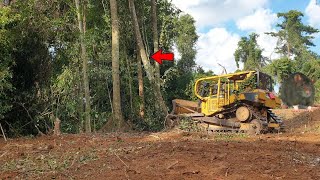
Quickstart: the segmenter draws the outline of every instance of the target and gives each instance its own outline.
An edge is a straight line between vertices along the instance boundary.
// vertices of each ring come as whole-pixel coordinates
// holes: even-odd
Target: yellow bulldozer
[[[235,73],[215,76],[198,79],[195,84],[194,91],[195,96],[198,98],[198,102],[176,99],[172,101],[173,105],[173,111],[166,117],[165,124],[166,128],[171,128],[179,124],[182,119],[190,119],[203,129],[209,133],[216,132],[243,132],[253,134],[257,134],[271,132],[278,132],[283,130],[284,126],[282,120],[273,113],[270,109],[280,108],[281,104],[281,100],[273,92],[272,80],[270,76],[261,72],[255,71],[246,71]]]

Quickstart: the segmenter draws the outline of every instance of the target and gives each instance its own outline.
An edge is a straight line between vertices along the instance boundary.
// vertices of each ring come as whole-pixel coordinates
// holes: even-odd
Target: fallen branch
[[[127,170],[129,167],[115,152],[114,155],[125,165],[124,172],[125,170],[125,175],[128,180],[130,179],[128,173],[127,175]]]
[[[170,169],[174,166],[179,163],[179,161],[175,161],[175,162],[168,166],[167,169]]]
[[[158,136],[156,135],[151,135],[153,134],[149,135],[150,136],[158,139],[162,139]]]
[[[115,152],[114,155],[128,168],[130,167],[118,156]]]
[[[198,170],[194,171],[189,171],[181,173],[184,175],[193,174],[199,174],[200,171]]]
[[[9,130],[10,130],[15,133],[16,138],[17,137],[21,137],[22,135],[14,129],[12,125],[6,121],[3,121],[9,126]]]
[[[23,107],[23,108],[27,113],[27,114],[31,121],[34,125],[34,127],[38,130],[38,134],[42,135],[40,136],[45,135],[42,131],[41,132],[34,120],[30,114],[28,110],[24,105],[23,103],[16,103],[19,105],[22,107]]]
[[[229,168],[227,168],[225,175],[226,178],[228,175]]]
[[[40,130],[36,124],[34,124],[34,126],[38,131],[38,135],[42,136],[46,135],[41,131]]]
[[[6,137],[3,129],[1,124],[0,122],[0,127],[5,141],[7,141],[7,138]]]
[[[76,155],[73,160],[70,166],[68,167],[71,168],[74,164],[75,162],[78,157],[78,153],[76,153]]]
[[[7,154],[9,152],[7,151],[3,153],[0,157],[0,158]]]

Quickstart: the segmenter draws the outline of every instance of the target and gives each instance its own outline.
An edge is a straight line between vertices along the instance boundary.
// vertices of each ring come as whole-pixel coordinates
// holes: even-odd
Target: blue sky
[[[233,54],[237,46],[237,43],[242,36],[246,36],[253,32],[259,34],[258,43],[264,50],[263,55],[271,59],[274,59],[280,57],[274,51],[277,39],[266,35],[264,32],[276,31],[276,25],[279,20],[275,15],[279,12],[286,12],[293,9],[298,10],[304,13],[303,22],[316,28],[320,29],[320,2],[316,4],[316,0],[171,0],[175,5],[185,12],[195,17],[197,30],[199,37],[197,45],[198,53],[196,59],[197,64],[202,65],[206,70],[210,69],[217,73],[219,73],[222,69],[218,65],[218,63],[224,65],[229,73],[237,69],[234,59]],[[320,54],[320,33],[318,33],[314,42],[316,46],[311,48],[314,51]]]

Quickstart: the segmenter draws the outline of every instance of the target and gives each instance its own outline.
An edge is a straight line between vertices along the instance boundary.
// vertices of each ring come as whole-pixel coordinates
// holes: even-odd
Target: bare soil
[[[303,111],[297,112],[290,110],[274,110],[285,120],[287,132],[280,134],[268,134],[256,136],[250,136],[242,134],[220,134],[210,135],[186,132],[175,130],[169,132],[153,133],[107,134],[46,136],[31,138],[10,139],[7,143],[0,139],[0,179],[126,179],[230,179],[320,179],[320,109],[316,109],[312,112]]]

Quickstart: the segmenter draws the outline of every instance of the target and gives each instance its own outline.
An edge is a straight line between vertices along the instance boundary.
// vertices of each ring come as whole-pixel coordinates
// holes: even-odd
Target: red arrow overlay
[[[172,53],[163,53],[162,49],[159,50],[150,57],[160,64],[162,64],[163,59],[164,60],[167,61],[173,61],[174,59],[174,54]]]

